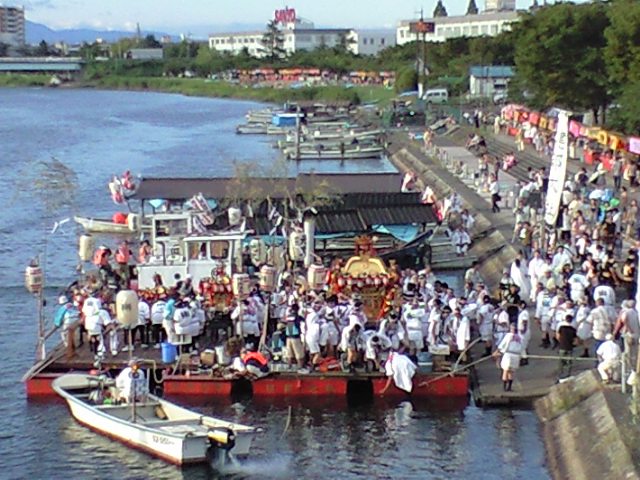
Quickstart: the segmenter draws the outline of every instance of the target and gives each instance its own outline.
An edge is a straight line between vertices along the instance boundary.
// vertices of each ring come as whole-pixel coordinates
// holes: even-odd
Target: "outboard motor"
[[[235,445],[235,433],[229,428],[218,427],[210,429],[208,433],[208,437],[210,442],[210,446],[209,451],[210,459],[215,468],[221,468],[225,466],[230,462],[233,462],[233,458],[230,453],[230,451]]]
[[[209,441],[210,439],[211,446],[217,448],[217,449],[230,450],[235,446],[235,433],[231,429],[227,428],[220,427],[218,428],[214,428],[209,430],[208,435]]]

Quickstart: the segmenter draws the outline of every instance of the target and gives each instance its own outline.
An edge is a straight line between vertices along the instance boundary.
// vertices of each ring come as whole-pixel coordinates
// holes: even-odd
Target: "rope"
[[[459,369],[448,372],[434,378],[425,381],[418,384],[418,388],[427,386],[432,383],[441,379],[453,376],[454,375],[469,368],[485,361],[494,358],[493,356],[487,356],[478,360],[466,365]]]
[[[280,440],[282,440],[287,432],[289,428],[291,423],[292,413],[292,406],[290,406],[288,408],[288,412],[287,419],[286,421],[284,430],[281,435]]]

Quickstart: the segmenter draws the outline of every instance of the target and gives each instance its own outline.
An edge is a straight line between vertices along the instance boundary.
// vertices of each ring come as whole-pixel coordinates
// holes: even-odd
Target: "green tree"
[[[612,83],[613,89],[619,93],[624,86],[630,83],[640,81],[640,3],[634,0],[616,0],[609,5],[608,14],[610,24],[605,31],[605,35],[607,42],[605,49],[605,55],[609,77]]]
[[[261,40],[262,48],[265,56],[269,61],[273,62],[285,57],[286,53],[284,46],[284,37],[275,20],[271,20],[267,25],[267,28]]]
[[[533,14],[526,14],[520,23],[513,28],[516,39],[515,50],[516,71],[519,78],[518,84],[532,95],[532,106],[542,108],[555,106],[577,111],[592,110],[597,120],[599,111],[608,105],[610,98],[604,54],[605,41],[604,32],[609,23],[606,13],[606,4],[598,3],[576,5],[563,3],[540,9]]]
[[[34,51],[35,56],[48,56],[50,52],[50,50],[49,46],[46,41],[42,40],[38,45]]]
[[[413,91],[417,89],[418,79],[418,75],[414,67],[405,67],[397,73],[395,88],[396,92],[401,93],[407,91]]]
[[[153,34],[147,34],[144,39],[140,40],[139,44],[140,48],[161,48],[162,44],[157,40]]]

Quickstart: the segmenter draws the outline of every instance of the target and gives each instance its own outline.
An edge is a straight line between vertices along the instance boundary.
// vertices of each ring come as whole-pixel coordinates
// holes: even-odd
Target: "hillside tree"
[[[283,34],[275,20],[271,20],[267,25],[267,28],[261,40],[262,48],[265,58],[272,62],[279,60],[287,55],[284,46],[285,39]]]

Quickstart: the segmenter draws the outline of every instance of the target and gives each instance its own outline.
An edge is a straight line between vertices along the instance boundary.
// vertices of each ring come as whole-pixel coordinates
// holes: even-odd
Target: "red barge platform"
[[[381,373],[357,373],[335,372],[320,373],[274,372],[266,377],[250,382],[244,379],[227,379],[204,374],[172,374],[173,366],[162,364],[159,350],[136,348],[133,354],[136,358],[148,360],[155,364],[155,377],[162,377],[162,391],[166,396],[225,398],[241,392],[257,398],[308,397],[341,397],[369,395],[378,397],[388,379]],[[45,360],[36,364],[23,378],[28,398],[37,398],[55,395],[51,385],[54,379],[65,373],[88,371],[94,369],[92,356],[86,347],[69,352],[61,345],[49,353]],[[393,386],[385,393],[384,397],[408,397],[422,399],[466,398],[469,394],[470,386],[469,374],[465,372],[453,374],[432,371],[427,367],[419,367],[413,380],[414,388],[410,395]],[[115,357],[108,356],[101,364],[102,369],[116,373],[127,365],[129,354],[122,352]]]

